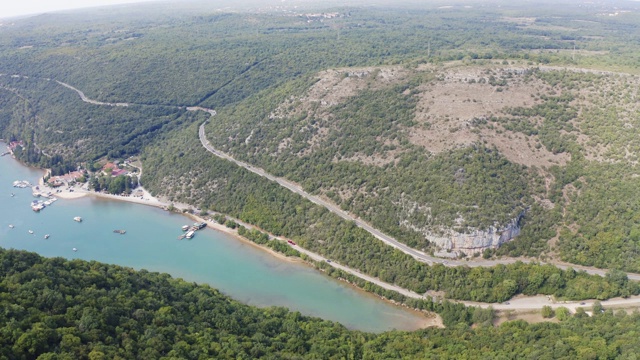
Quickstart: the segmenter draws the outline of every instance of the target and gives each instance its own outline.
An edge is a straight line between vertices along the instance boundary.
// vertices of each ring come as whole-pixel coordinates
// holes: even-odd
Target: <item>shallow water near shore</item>
[[[283,260],[229,235],[210,229],[199,230],[193,240],[177,240],[181,226],[192,222],[189,218],[153,207],[91,197],[72,200],[61,199],[37,214],[29,206],[33,198],[30,188],[21,189],[12,187],[13,180],[28,180],[35,184],[43,172],[22,165],[9,156],[0,157],[0,247],[32,251],[47,257],[59,256],[71,259],[93,260],[135,268],[164,272],[186,280],[209,284],[237,300],[256,306],[284,306],[301,313],[339,322],[352,329],[379,332],[393,329],[404,330],[418,329],[426,319],[415,313],[392,305],[364,292],[326,276],[303,264]],[[114,233],[114,229],[126,229],[125,235]],[[83,220],[80,224],[72,219],[80,215]],[[50,239],[44,239],[44,234],[50,234]]]

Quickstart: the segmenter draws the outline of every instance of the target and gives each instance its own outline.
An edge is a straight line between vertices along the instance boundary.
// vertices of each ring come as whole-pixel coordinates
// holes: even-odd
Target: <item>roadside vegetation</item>
[[[551,265],[522,264],[502,265],[491,268],[447,267],[443,265],[429,266],[383,243],[364,230],[281,186],[232,163],[209,154],[195,138],[199,127],[195,124],[177,134],[173,134],[159,145],[148,147],[142,160],[144,169],[156,169],[163,177],[149,176],[146,170],[141,180],[152,194],[164,194],[171,201],[196,204],[199,209],[220,212],[254,225],[272,234],[291,239],[301,246],[364,273],[420,293],[430,290],[445,292],[447,297],[453,299],[489,302],[502,302],[517,294],[547,294],[569,299],[606,298],[636,294],[640,291],[637,283],[626,280],[626,274],[622,273],[621,282],[572,270],[563,271]]]

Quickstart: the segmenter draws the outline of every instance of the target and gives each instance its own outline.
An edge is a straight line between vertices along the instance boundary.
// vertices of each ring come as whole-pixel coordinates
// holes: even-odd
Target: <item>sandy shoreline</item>
[[[102,193],[97,192],[86,189],[83,183],[68,187],[52,188],[45,184],[42,177],[39,181],[40,192],[46,192],[50,191],[54,196],[58,198],[71,200],[91,196],[104,199],[122,201],[165,209],[172,205],[179,213],[191,219],[195,222],[205,222],[208,228],[212,229],[233,237],[238,240],[244,243],[266,252],[282,261],[298,263],[315,268],[314,266],[298,257],[289,257],[266,246],[257,244],[239,235],[237,230],[229,228],[211,219],[187,212],[181,211],[194,208],[188,204],[176,203],[169,203],[161,200],[153,196],[142,187],[135,188],[135,191],[142,191],[142,196],[125,196]],[[421,318],[419,322],[419,328],[436,327],[442,327],[442,322],[440,318],[437,314],[425,313],[404,307],[403,308],[408,311],[413,312]],[[393,302],[366,291],[348,282],[347,284],[369,296],[373,296],[395,306],[400,306]],[[246,224],[234,219],[237,223],[250,229],[255,228],[249,224]],[[280,242],[287,240],[279,238]]]
[[[213,220],[188,212],[181,211],[192,207],[186,204],[167,203],[153,196],[140,186],[137,190],[142,190],[144,195],[140,196],[125,196],[108,194],[87,190],[77,186],[71,187],[72,191],[66,188],[62,189],[52,189],[43,184],[41,179],[40,186],[52,190],[53,196],[63,199],[77,199],[85,197],[92,196],[99,198],[121,201],[167,209],[172,205],[177,209],[177,213],[185,216],[196,222],[202,222],[206,223],[208,228],[224,233],[253,246],[261,249],[283,260],[304,263],[302,259],[288,257],[267,247],[255,243],[239,235],[237,230],[229,228]]]
[[[193,207],[189,205],[180,203],[167,203],[153,196],[145,189],[140,187],[135,190],[142,190],[143,194],[142,197],[136,196],[125,196],[108,194],[87,190],[79,186],[55,189],[48,187],[41,178],[39,184],[41,191],[46,189],[52,192],[53,196],[63,199],[76,199],[91,196],[106,199],[129,202],[137,204],[152,206],[164,209],[168,209],[169,206],[173,206],[177,211],[176,213],[181,214],[189,218],[195,222],[205,222],[208,228],[230,235],[237,239],[271,254],[279,259],[291,262],[306,263],[304,260],[296,257],[289,257],[268,247],[257,244],[239,235],[237,229],[232,229],[211,219],[187,212],[182,211]],[[234,219],[237,223],[251,229],[255,228],[249,224],[245,224],[238,220]]]

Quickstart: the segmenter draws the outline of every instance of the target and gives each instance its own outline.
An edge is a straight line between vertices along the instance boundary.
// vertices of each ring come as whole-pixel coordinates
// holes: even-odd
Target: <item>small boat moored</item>
[[[20,188],[26,188],[31,186],[31,185],[28,181],[24,180],[20,181],[21,180],[17,180],[13,182],[13,187]]]
[[[188,231],[189,229],[189,225],[184,225],[181,227],[182,231]]]
[[[82,218],[79,216],[77,216],[72,219],[77,222],[82,222]]]
[[[34,234],[33,230],[28,230],[29,235],[30,234]]]
[[[112,231],[115,233],[118,233],[122,235],[126,233],[126,230],[118,229]]]
[[[44,239],[47,239],[51,236],[49,234],[45,234],[44,237]]]
[[[31,203],[32,210],[35,212],[38,212],[46,207],[45,203],[43,201],[35,200]]]
[[[77,248],[74,247],[72,250],[75,252],[77,252]]]
[[[13,224],[9,224],[9,228],[13,229],[14,227],[14,225]]]

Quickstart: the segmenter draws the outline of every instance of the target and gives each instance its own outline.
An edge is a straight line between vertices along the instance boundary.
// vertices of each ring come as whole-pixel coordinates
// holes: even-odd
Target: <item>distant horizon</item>
[[[44,13],[97,7],[114,5],[131,4],[155,1],[160,0],[24,0],[16,2],[6,2],[0,5],[0,19],[5,19],[19,17],[25,17],[38,15]]]
[[[0,19],[35,16],[43,13],[74,10],[116,5],[155,2],[159,2],[164,0],[23,0],[15,2],[3,2],[0,6]],[[282,3],[291,2],[295,3],[295,1],[312,3],[312,0],[280,0]],[[421,2],[421,0],[399,0],[400,3],[405,1],[410,2]],[[478,3],[483,0],[468,0],[472,3]],[[447,0],[435,0],[432,2],[441,3]],[[392,0],[381,0],[382,4],[387,1],[396,2]],[[631,2],[640,2],[640,0],[625,0]],[[451,0],[452,4],[459,2],[456,0]],[[345,5],[351,1],[346,0]],[[242,0],[237,0],[240,4]],[[323,2],[318,0],[318,4]],[[172,0],[178,2],[181,0]],[[371,0],[375,3],[378,1]],[[257,0],[250,0],[255,2]]]

